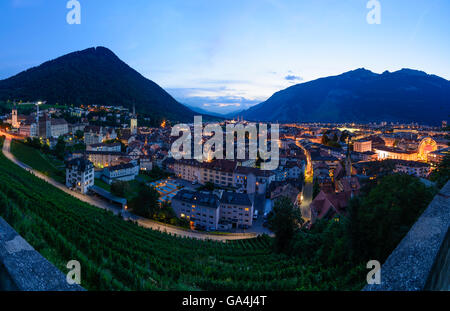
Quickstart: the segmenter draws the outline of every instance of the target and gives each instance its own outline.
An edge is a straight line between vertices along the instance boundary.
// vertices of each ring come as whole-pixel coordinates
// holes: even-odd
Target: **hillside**
[[[181,104],[154,82],[144,77],[121,60],[109,49],[102,47],[97,47],[71,53],[27,70],[7,79],[0,81],[0,101],[15,100],[30,101],[45,100],[50,104],[57,103],[61,105],[109,105],[122,106],[130,108],[135,104],[137,111],[149,114],[157,118],[166,118],[177,121],[192,122],[194,114],[192,110]]]
[[[336,76],[328,77],[292,86],[276,93],[266,101],[249,109],[242,113],[247,120],[256,120],[290,122],[360,122],[383,121],[415,122],[431,124],[438,124],[443,120],[448,119],[450,114],[450,82],[435,75],[429,75],[420,71],[405,69],[392,73],[387,71],[382,74],[377,74],[365,69],[359,69]]]

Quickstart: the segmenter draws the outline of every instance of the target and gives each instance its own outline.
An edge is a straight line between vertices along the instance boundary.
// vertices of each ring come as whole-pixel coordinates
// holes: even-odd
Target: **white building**
[[[67,163],[66,170],[66,186],[71,189],[81,193],[86,194],[89,188],[94,185],[94,168],[93,164],[89,161],[83,158],[75,158]]]
[[[104,168],[102,175],[102,178],[106,183],[111,184],[117,181],[130,181],[134,180],[139,173],[139,165],[132,163],[127,163],[125,164],[121,164]]]
[[[63,135],[65,135],[69,133],[69,127],[67,122],[63,119],[51,119],[51,124],[50,122],[51,128],[50,132],[51,130],[50,136],[53,137],[57,138]]]
[[[109,128],[97,126],[86,126],[84,130],[84,141],[87,146],[94,144],[99,144],[105,141],[109,140],[113,140],[117,138],[117,134],[114,129],[115,128]]]

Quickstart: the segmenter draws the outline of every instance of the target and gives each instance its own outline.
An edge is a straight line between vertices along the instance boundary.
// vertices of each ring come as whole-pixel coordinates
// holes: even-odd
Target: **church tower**
[[[14,106],[12,110],[12,116],[11,114],[12,122],[12,127],[15,128],[19,128],[20,125],[18,121],[18,113],[16,105],[14,103]]]
[[[130,126],[132,136],[137,134],[137,117],[135,111],[135,107],[133,104],[133,113],[130,120]]]

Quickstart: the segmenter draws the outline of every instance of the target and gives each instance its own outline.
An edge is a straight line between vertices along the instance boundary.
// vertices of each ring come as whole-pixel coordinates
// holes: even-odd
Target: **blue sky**
[[[368,0],[126,0],[80,0],[82,17],[80,25],[69,25],[66,21],[66,0],[0,0],[0,79],[6,78],[28,68],[70,52],[94,46],[106,46],[115,52],[119,57],[148,78],[159,84],[180,101],[212,111],[228,112],[247,107],[265,100],[275,92],[294,84],[363,67],[378,73],[406,68],[418,69],[450,79],[450,0],[381,0],[381,25],[371,25],[366,22]]]

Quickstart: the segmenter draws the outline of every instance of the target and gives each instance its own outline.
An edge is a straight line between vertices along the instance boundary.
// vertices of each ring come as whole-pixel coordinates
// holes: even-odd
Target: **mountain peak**
[[[255,121],[306,122],[371,122],[375,121],[400,122],[421,122],[429,124],[437,124],[450,114],[450,82],[444,79],[417,70],[405,69],[391,73],[386,71],[382,74],[374,73],[362,67],[336,76],[327,77],[290,87],[274,94],[266,101],[249,109],[241,114],[248,120]]]
[[[104,57],[109,58],[119,59],[117,55],[114,52],[107,48],[102,46],[97,46],[99,47],[92,47],[82,50],[73,52],[57,58],[56,60],[68,58],[79,57],[96,57],[100,58]]]
[[[15,100],[31,101],[44,100],[51,104],[57,103],[70,106],[91,105],[120,106],[131,108],[134,104],[138,112],[150,114],[155,118],[165,118],[180,121],[191,120],[194,115],[193,111],[182,105],[154,82],[144,77],[121,60],[109,49],[102,46],[98,46],[68,54],[44,63],[5,80],[0,81],[0,101]]]
[[[404,69],[399,70],[393,73],[395,73],[408,75],[423,76],[428,76],[428,74],[426,72],[418,70],[411,69],[407,68],[402,68]]]
[[[376,74],[371,71],[364,68],[357,68],[359,69],[352,70],[344,73],[339,76],[346,77],[368,77],[376,75]]]

